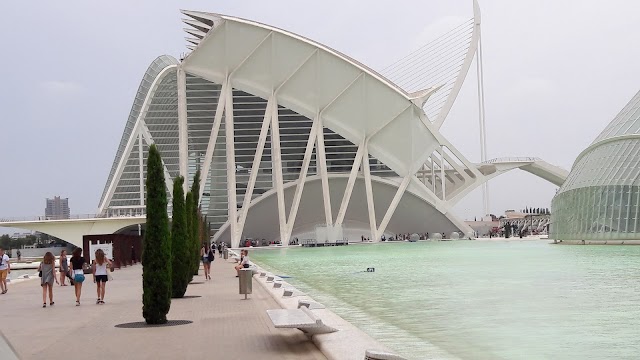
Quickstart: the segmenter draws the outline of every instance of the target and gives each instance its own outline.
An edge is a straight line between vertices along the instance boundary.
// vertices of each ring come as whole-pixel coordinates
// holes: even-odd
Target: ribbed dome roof
[[[603,140],[617,136],[631,134],[636,134],[640,133],[640,90],[608,125],[593,142],[592,145]]]

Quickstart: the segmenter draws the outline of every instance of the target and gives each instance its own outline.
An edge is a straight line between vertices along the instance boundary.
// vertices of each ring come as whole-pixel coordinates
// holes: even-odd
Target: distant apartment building
[[[49,219],[55,220],[60,219],[70,219],[70,210],[68,202],[68,198],[63,198],[56,196],[52,199],[46,199],[45,216]]]

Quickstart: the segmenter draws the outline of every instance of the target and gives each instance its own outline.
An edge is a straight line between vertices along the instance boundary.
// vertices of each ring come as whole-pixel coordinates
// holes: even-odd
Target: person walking
[[[59,257],[59,259],[60,283],[59,281],[60,286],[67,286],[67,284],[65,284],[65,280],[68,275],[69,271],[67,255],[66,254],[66,250],[62,250]]]
[[[74,249],[70,260],[72,267],[76,300],[76,306],[80,306],[80,301],[82,286],[82,284],[85,279],[83,267],[86,261],[82,254],[82,249],[78,247],[79,248]]]
[[[211,250],[208,245],[207,246],[206,244],[202,246],[201,251],[201,257],[203,264],[205,276],[205,279],[210,280],[210,265],[211,261],[212,261],[210,256],[211,254]]]
[[[43,304],[42,308],[46,308],[46,295],[48,289],[49,297],[49,305],[52,306],[54,305],[53,296],[53,282],[59,283],[56,276],[55,261],[55,257],[51,252],[47,252],[39,266],[38,270],[40,271],[41,279],[42,294]]]
[[[221,242],[217,244],[217,248],[219,255],[220,259],[221,258],[223,254],[222,253],[222,244]]]
[[[0,294],[6,294],[8,289],[7,288],[7,284],[6,280],[11,271],[9,255],[5,254],[4,249],[0,247]]]
[[[97,299],[96,304],[105,304],[104,299],[106,288],[106,284],[108,280],[108,267],[111,268],[113,267],[111,260],[107,259],[102,249],[98,249],[95,253],[95,262],[93,265],[92,270],[94,283],[98,284],[97,285]]]

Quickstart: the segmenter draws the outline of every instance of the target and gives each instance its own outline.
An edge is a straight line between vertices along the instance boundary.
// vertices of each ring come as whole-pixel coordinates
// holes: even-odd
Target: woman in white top
[[[248,268],[250,267],[250,263],[248,254],[248,250],[241,250],[241,258],[238,265],[235,266],[237,273],[236,277],[239,277],[239,270],[243,268]]]
[[[108,280],[108,268],[113,266],[111,261],[105,257],[104,251],[102,249],[98,249],[95,253],[95,261],[92,268],[94,283],[98,284],[97,285],[97,299],[96,304],[105,304],[104,300],[106,283]]]

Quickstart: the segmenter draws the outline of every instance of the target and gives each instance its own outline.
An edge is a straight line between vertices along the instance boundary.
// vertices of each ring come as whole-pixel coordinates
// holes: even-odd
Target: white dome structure
[[[561,187],[552,202],[551,237],[558,240],[594,240],[598,241],[619,240],[640,240],[640,93],[639,91],[602,132],[591,145],[579,154],[566,181]]]

